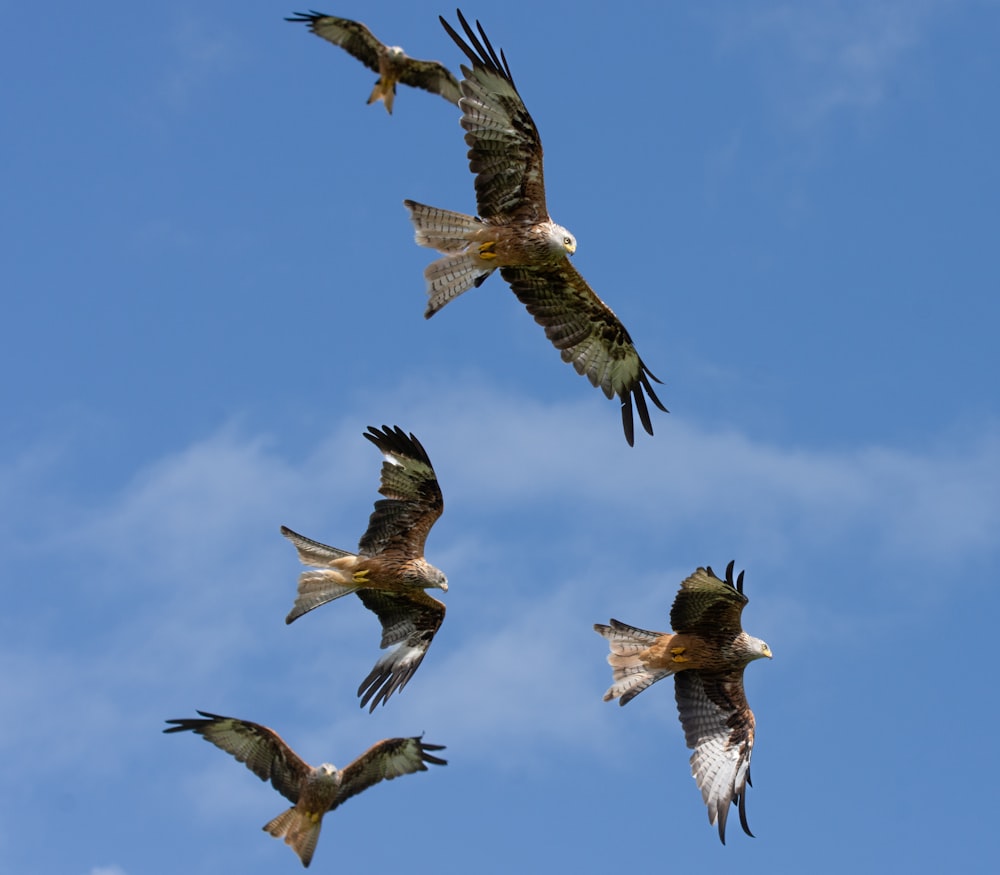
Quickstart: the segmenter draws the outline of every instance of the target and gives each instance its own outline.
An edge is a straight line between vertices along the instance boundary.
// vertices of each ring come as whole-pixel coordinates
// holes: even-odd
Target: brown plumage
[[[754,659],[773,656],[767,643],[742,631],[741,613],[748,600],[743,593],[743,572],[733,581],[733,562],[728,563],[725,581],[717,577],[710,567],[698,569],[682,583],[669,615],[673,633],[651,632],[611,620],[609,626],[595,624],[595,630],[608,640],[611,652],[607,659],[613,668],[613,683],[604,696],[605,701],[617,698],[622,706],[656,681],[674,674],[676,703],[688,747],[694,750],[690,760],[693,774],[708,809],[710,824],[718,823],[719,838],[725,843],[725,827],[731,803],[737,803],[742,830],[751,835],[745,812],[746,788],[750,783],[750,762],[755,736],[755,719],[744,694],[743,668]]]
[[[443,511],[443,497],[427,453],[416,437],[397,427],[369,428],[364,436],[384,454],[379,492],[386,497],[377,501],[356,554],[317,542],[282,526],[280,532],[296,546],[301,562],[313,568],[300,574],[297,597],[285,623],[290,623],[314,608],[351,593],[356,593],[364,605],[379,617],[383,630],[381,648],[399,645],[381,657],[357,690],[362,708],[371,701],[370,711],[403,687],[418,668],[445,616],[445,605],[425,593],[426,588],[448,589],[444,573],[427,562],[423,556],[428,532]]]
[[[397,82],[438,94],[453,104],[457,104],[460,96],[458,81],[453,74],[437,61],[425,61],[408,57],[401,47],[382,44],[363,23],[311,11],[310,13],[295,13],[294,17],[286,17],[286,21],[308,24],[312,33],[343,49],[380,75],[367,102],[383,101],[387,112],[392,113]]]
[[[474,174],[478,213],[475,217],[406,200],[416,232],[416,242],[445,254],[425,270],[429,300],[425,316],[430,317],[458,295],[481,284],[496,268],[566,361],[609,398],[617,396],[621,402],[623,428],[629,445],[634,443],[633,402],[646,433],[653,433],[645,395],[661,410],[667,411],[654,392],[651,381],[659,382],[641,360],[625,327],[570,263],[569,256],[577,250],[574,236],[551,220],[546,208],[542,147],[538,131],[515,86],[504,55],[497,55],[479,22],[477,36],[459,10],[458,17],[468,39],[468,43],[441,17],[442,24],[472,64],[463,67],[461,108],[470,168]]]
[[[381,781],[427,769],[426,764],[444,765],[448,762],[429,752],[443,750],[443,746],[423,743],[421,737],[383,739],[375,744],[345,768],[338,769],[328,762],[314,768],[306,763],[270,728],[251,722],[198,711],[202,718],[173,719],[165,721],[171,725],[164,733],[192,731],[233,756],[264,781],[268,782],[294,805],[262,827],[275,838],[282,838],[297,853],[304,867],[309,866],[319,837],[323,816],[353,796]]]

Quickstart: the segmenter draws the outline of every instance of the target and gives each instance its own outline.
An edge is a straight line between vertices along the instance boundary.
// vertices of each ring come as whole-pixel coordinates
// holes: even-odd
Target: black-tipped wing
[[[279,735],[267,727],[251,722],[198,711],[204,720],[195,718],[167,720],[167,724],[174,724],[165,733],[192,731],[231,755],[244,764],[263,781],[270,781],[276,790],[293,803],[298,801],[303,781],[311,768],[295,754]]]
[[[379,56],[384,47],[365,25],[359,22],[311,11],[310,13],[295,13],[293,17],[287,17],[285,21],[308,24],[311,32],[346,51],[375,72],[379,72]]]
[[[621,400],[623,429],[629,445],[634,445],[633,401],[644,430],[652,436],[653,432],[645,395],[661,410],[667,411],[654,392],[651,381],[659,382],[641,360],[627,330],[614,313],[593,291],[568,259],[564,258],[559,265],[545,268],[501,268],[501,274],[518,298],[545,331],[547,337],[560,352],[563,360],[572,364],[578,373],[585,376],[609,398],[617,396]]]
[[[377,705],[382,704],[397,690],[402,690],[420,665],[445,616],[445,605],[422,591],[415,589],[398,593],[363,588],[356,593],[366,607],[377,615],[383,627],[381,647],[386,648],[399,645],[380,658],[358,689],[361,708],[371,702],[369,710],[373,712]]]
[[[690,759],[692,772],[707,807],[710,823],[717,823],[720,838],[725,844],[725,828],[731,803],[737,804],[742,829],[752,836],[746,817],[746,789],[750,782],[750,762],[754,742],[755,720],[746,700],[743,683],[743,668],[725,672],[682,671],[675,675],[675,693],[679,715],[688,747],[695,750]]]
[[[309,13],[297,13],[285,21],[308,24],[312,33],[343,49],[376,72],[380,72],[380,57],[387,47],[362,23],[313,11]],[[409,86],[423,89],[440,95],[450,102],[457,104],[461,95],[458,80],[441,62],[421,60],[406,57],[395,62],[399,81]]]
[[[711,568],[698,568],[691,576],[684,580],[671,608],[670,619],[673,631],[697,634],[709,639],[731,639],[742,631],[741,613],[748,600],[742,592],[742,571],[739,578],[739,589],[732,579],[733,561],[727,568],[727,580],[722,580],[715,575]]]
[[[388,553],[401,560],[423,557],[427,534],[443,511],[443,497],[432,466],[426,452],[418,440],[398,427],[383,426],[381,430],[371,426],[364,436],[384,454],[379,491],[386,499],[376,501],[367,530],[359,541],[359,554],[365,556]]]
[[[503,52],[498,56],[478,21],[478,37],[459,10],[458,17],[468,39],[468,43],[441,17],[441,24],[472,63],[471,68],[463,65],[462,97],[458,104],[463,112],[462,125],[466,132],[465,139],[470,148],[468,155],[471,170],[475,175],[478,215],[485,219],[516,217],[536,223],[548,219],[543,176],[543,151],[538,131],[515,86]]]
[[[383,780],[390,780],[399,776],[427,770],[427,764],[446,765],[447,761],[429,752],[443,750],[444,746],[423,743],[420,737],[386,739],[378,742],[349,765],[343,769],[341,790],[331,810],[349,798]]]

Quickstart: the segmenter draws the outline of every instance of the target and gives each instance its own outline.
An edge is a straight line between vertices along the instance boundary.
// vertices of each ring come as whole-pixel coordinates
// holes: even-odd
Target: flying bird
[[[308,24],[312,33],[344,49],[379,75],[367,104],[382,100],[388,113],[392,114],[397,82],[438,94],[456,105],[461,95],[456,77],[439,62],[419,60],[407,56],[401,47],[385,45],[378,40],[365,25],[359,22],[311,11],[310,13],[296,13],[285,21]]]
[[[429,298],[426,319],[471,287],[478,287],[496,269],[566,360],[609,398],[621,399],[623,428],[629,445],[634,443],[633,400],[645,432],[653,433],[644,391],[658,408],[666,412],[649,381],[660,382],[641,360],[625,327],[568,261],[577,248],[573,234],[551,220],[547,211],[543,175],[543,151],[538,131],[517,90],[503,53],[498,56],[480,24],[478,37],[459,10],[458,16],[469,42],[464,41],[443,17],[439,20],[472,64],[462,67],[460,106],[470,169],[476,175],[477,217],[404,200],[416,230],[415,242],[445,254],[424,270]]]
[[[725,843],[725,827],[731,803],[737,803],[743,832],[752,837],[745,814],[746,788],[750,783],[750,762],[755,732],[755,718],[747,703],[743,682],[744,667],[751,661],[773,655],[765,642],[742,631],[741,613],[748,600],[743,593],[743,572],[733,581],[734,562],[728,564],[725,580],[718,579],[710,567],[699,568],[683,582],[670,611],[671,634],[643,630],[612,619],[609,626],[595,624],[594,629],[609,641],[613,683],[604,695],[605,702],[617,697],[623,706],[654,682],[674,674],[676,703],[688,747],[695,750],[690,759],[693,775],[708,808],[709,823],[718,823],[719,838]]]
[[[319,837],[324,815],[355,795],[381,781],[427,769],[427,764],[446,765],[447,761],[430,753],[443,750],[445,746],[422,743],[422,737],[382,739],[342,770],[328,763],[313,767],[304,762],[277,733],[267,727],[248,721],[197,711],[205,719],[193,718],[166,720],[171,725],[164,733],[192,731],[233,756],[264,781],[270,781],[273,787],[294,805],[267,823],[263,829],[276,838],[282,838],[296,853],[305,867],[309,867]]]
[[[380,429],[370,426],[364,436],[384,454],[379,491],[385,498],[376,501],[367,529],[360,540],[357,554],[311,540],[282,525],[280,532],[296,546],[301,562],[312,568],[300,574],[297,597],[285,623],[290,623],[314,608],[354,592],[365,606],[379,617],[383,630],[381,648],[399,645],[381,657],[358,688],[361,708],[371,701],[370,712],[403,687],[418,668],[444,618],[445,605],[425,592],[427,588],[449,589],[445,574],[423,558],[427,534],[443,510],[443,497],[427,453],[413,434],[407,435],[401,428],[384,426]]]

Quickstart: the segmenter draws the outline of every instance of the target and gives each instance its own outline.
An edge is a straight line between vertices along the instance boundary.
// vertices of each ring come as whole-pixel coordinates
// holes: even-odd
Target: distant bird
[[[270,728],[251,722],[198,711],[202,718],[173,719],[164,721],[172,725],[165,733],[193,731],[242,762],[263,781],[270,781],[273,787],[294,805],[262,827],[275,838],[282,838],[296,853],[305,867],[309,867],[320,833],[323,816],[353,796],[381,781],[427,769],[426,764],[446,765],[447,761],[429,752],[444,750],[443,746],[423,743],[420,737],[384,739],[378,742],[342,770],[326,762],[314,768],[306,763]]]
[[[314,12],[297,14],[284,20],[297,23],[307,23],[313,33],[340,47],[378,73],[379,77],[368,100],[368,105],[381,99],[391,115],[398,82],[438,94],[453,104],[458,104],[460,93],[457,78],[439,62],[418,60],[408,57],[401,47],[383,45],[363,23]]]
[[[427,534],[443,510],[443,497],[427,453],[413,434],[408,435],[397,426],[370,427],[364,436],[384,454],[379,491],[386,498],[376,501],[366,533],[360,538],[358,555],[311,540],[282,525],[280,532],[296,546],[301,562],[314,568],[300,574],[297,599],[286,619],[286,624],[319,606],[353,592],[379,619],[383,628],[381,648],[400,645],[380,658],[358,689],[361,708],[371,700],[370,712],[398,689],[402,690],[419,666],[445,616],[445,605],[425,592],[425,588],[449,589],[445,574],[427,562],[423,556]]]
[[[416,243],[446,254],[425,269],[429,299],[426,319],[471,287],[479,287],[496,268],[566,361],[610,397],[621,398],[623,427],[628,444],[634,443],[633,398],[645,432],[653,433],[644,391],[658,408],[665,411],[649,380],[659,382],[640,359],[628,331],[570,263],[568,256],[576,252],[576,240],[568,230],[552,222],[547,211],[543,175],[543,153],[539,133],[515,86],[504,55],[498,56],[478,21],[480,40],[459,11],[457,15],[472,47],[441,17],[442,25],[470,60],[473,67],[462,66],[462,120],[471,171],[476,175],[477,217],[404,200],[416,230]]]
[[[666,676],[675,675],[675,696],[687,746],[695,751],[690,759],[693,775],[708,808],[709,823],[718,823],[719,838],[725,843],[725,827],[731,803],[737,803],[742,830],[752,836],[745,814],[746,787],[750,784],[750,763],[755,731],[755,718],[747,703],[743,683],[744,667],[751,661],[773,655],[766,643],[743,632],[740,615],[748,600],[743,594],[743,571],[733,583],[733,562],[729,562],[724,582],[710,568],[699,568],[682,583],[669,615],[673,634],[645,631],[612,619],[609,626],[595,624],[594,629],[609,641],[611,652],[607,659],[613,668],[613,683],[604,696],[605,702],[617,697],[623,706],[647,687]]]

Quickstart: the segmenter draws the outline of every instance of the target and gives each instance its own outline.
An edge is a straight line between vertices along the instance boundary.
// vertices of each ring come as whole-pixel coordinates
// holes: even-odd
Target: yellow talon
[[[356,584],[367,584],[369,581],[369,569],[364,569],[354,573],[353,578]]]
[[[489,260],[498,257],[494,250],[495,248],[495,241],[488,241],[480,245],[479,250],[479,256],[484,259]]]
[[[306,814],[312,823],[316,823],[319,821],[320,817],[319,813],[313,813],[311,812]]]
[[[686,648],[682,646],[671,648],[670,652],[675,662],[683,663],[691,660],[687,657],[683,655],[686,649]]]

